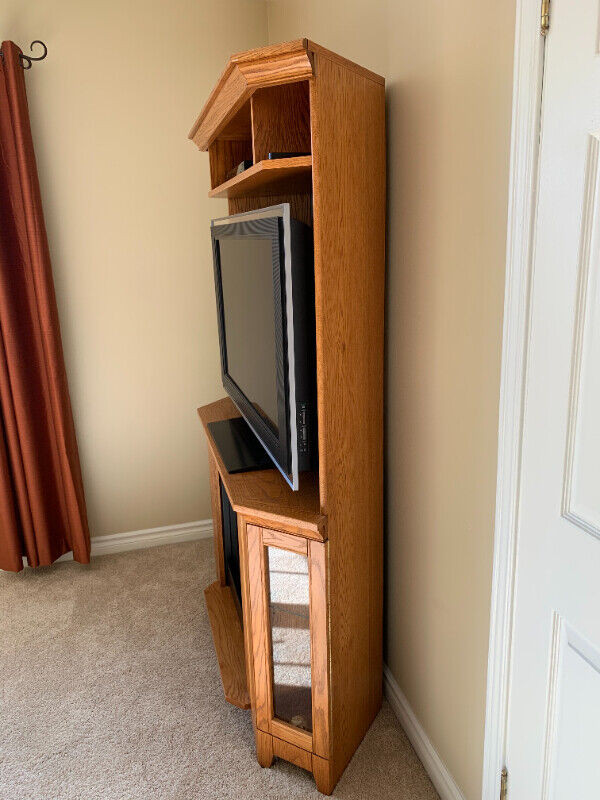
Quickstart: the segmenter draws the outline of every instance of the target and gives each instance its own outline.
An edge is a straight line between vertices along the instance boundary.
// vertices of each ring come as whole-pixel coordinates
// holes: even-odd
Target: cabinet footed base
[[[318,790],[322,795],[331,795],[336,783],[330,761],[293,745],[255,728],[256,748],[257,760],[261,767],[268,768],[272,766],[276,756],[312,773]]]
[[[267,768],[272,766],[274,759],[273,745],[272,736],[255,728],[256,750],[258,762],[262,768]]]
[[[330,761],[313,754],[312,757],[312,771],[318,791],[325,795],[331,795],[335,786],[335,782]]]

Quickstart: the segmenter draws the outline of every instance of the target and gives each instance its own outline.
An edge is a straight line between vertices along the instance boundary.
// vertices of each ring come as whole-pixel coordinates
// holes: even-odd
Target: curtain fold
[[[90,543],[80,466],[64,362],[54,287],[28,112],[24,74],[19,59],[20,50],[13,42],[3,42],[0,63],[0,569],[18,571],[25,555],[30,566],[48,565],[71,549],[76,561],[89,563]]]

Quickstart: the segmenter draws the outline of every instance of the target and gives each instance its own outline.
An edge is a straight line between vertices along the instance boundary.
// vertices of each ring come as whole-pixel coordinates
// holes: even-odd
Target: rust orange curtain
[[[19,60],[20,49],[13,42],[3,42],[0,63],[0,569],[20,571],[24,555],[31,566],[46,565],[72,549],[75,560],[89,563],[90,544],[81,474],[64,362],[57,309],[26,97],[24,71]]]

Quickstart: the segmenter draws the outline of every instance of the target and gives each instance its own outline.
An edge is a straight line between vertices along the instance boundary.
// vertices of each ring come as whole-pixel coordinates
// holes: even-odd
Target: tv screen
[[[299,488],[299,471],[311,468],[312,444],[314,437],[314,281],[312,255],[312,231],[305,225],[290,218],[289,204],[284,204],[212,221],[211,225],[223,384],[260,444],[294,489]]]
[[[232,238],[224,238],[220,243],[220,263],[227,373],[277,436],[278,432],[278,403],[276,369],[276,342],[271,238]]]

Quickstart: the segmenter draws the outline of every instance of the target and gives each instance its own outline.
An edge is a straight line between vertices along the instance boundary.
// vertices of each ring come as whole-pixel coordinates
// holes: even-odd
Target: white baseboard
[[[414,713],[407,700],[393,676],[388,666],[384,664],[384,688],[385,694],[394,712],[442,800],[465,800],[464,796],[452,777]]]
[[[91,557],[146,548],[162,545],[182,543],[212,537],[213,532],[212,519],[206,519],[193,522],[173,525],[96,537],[91,539]],[[70,552],[60,557],[57,561],[67,561],[73,559],[73,554]]]

